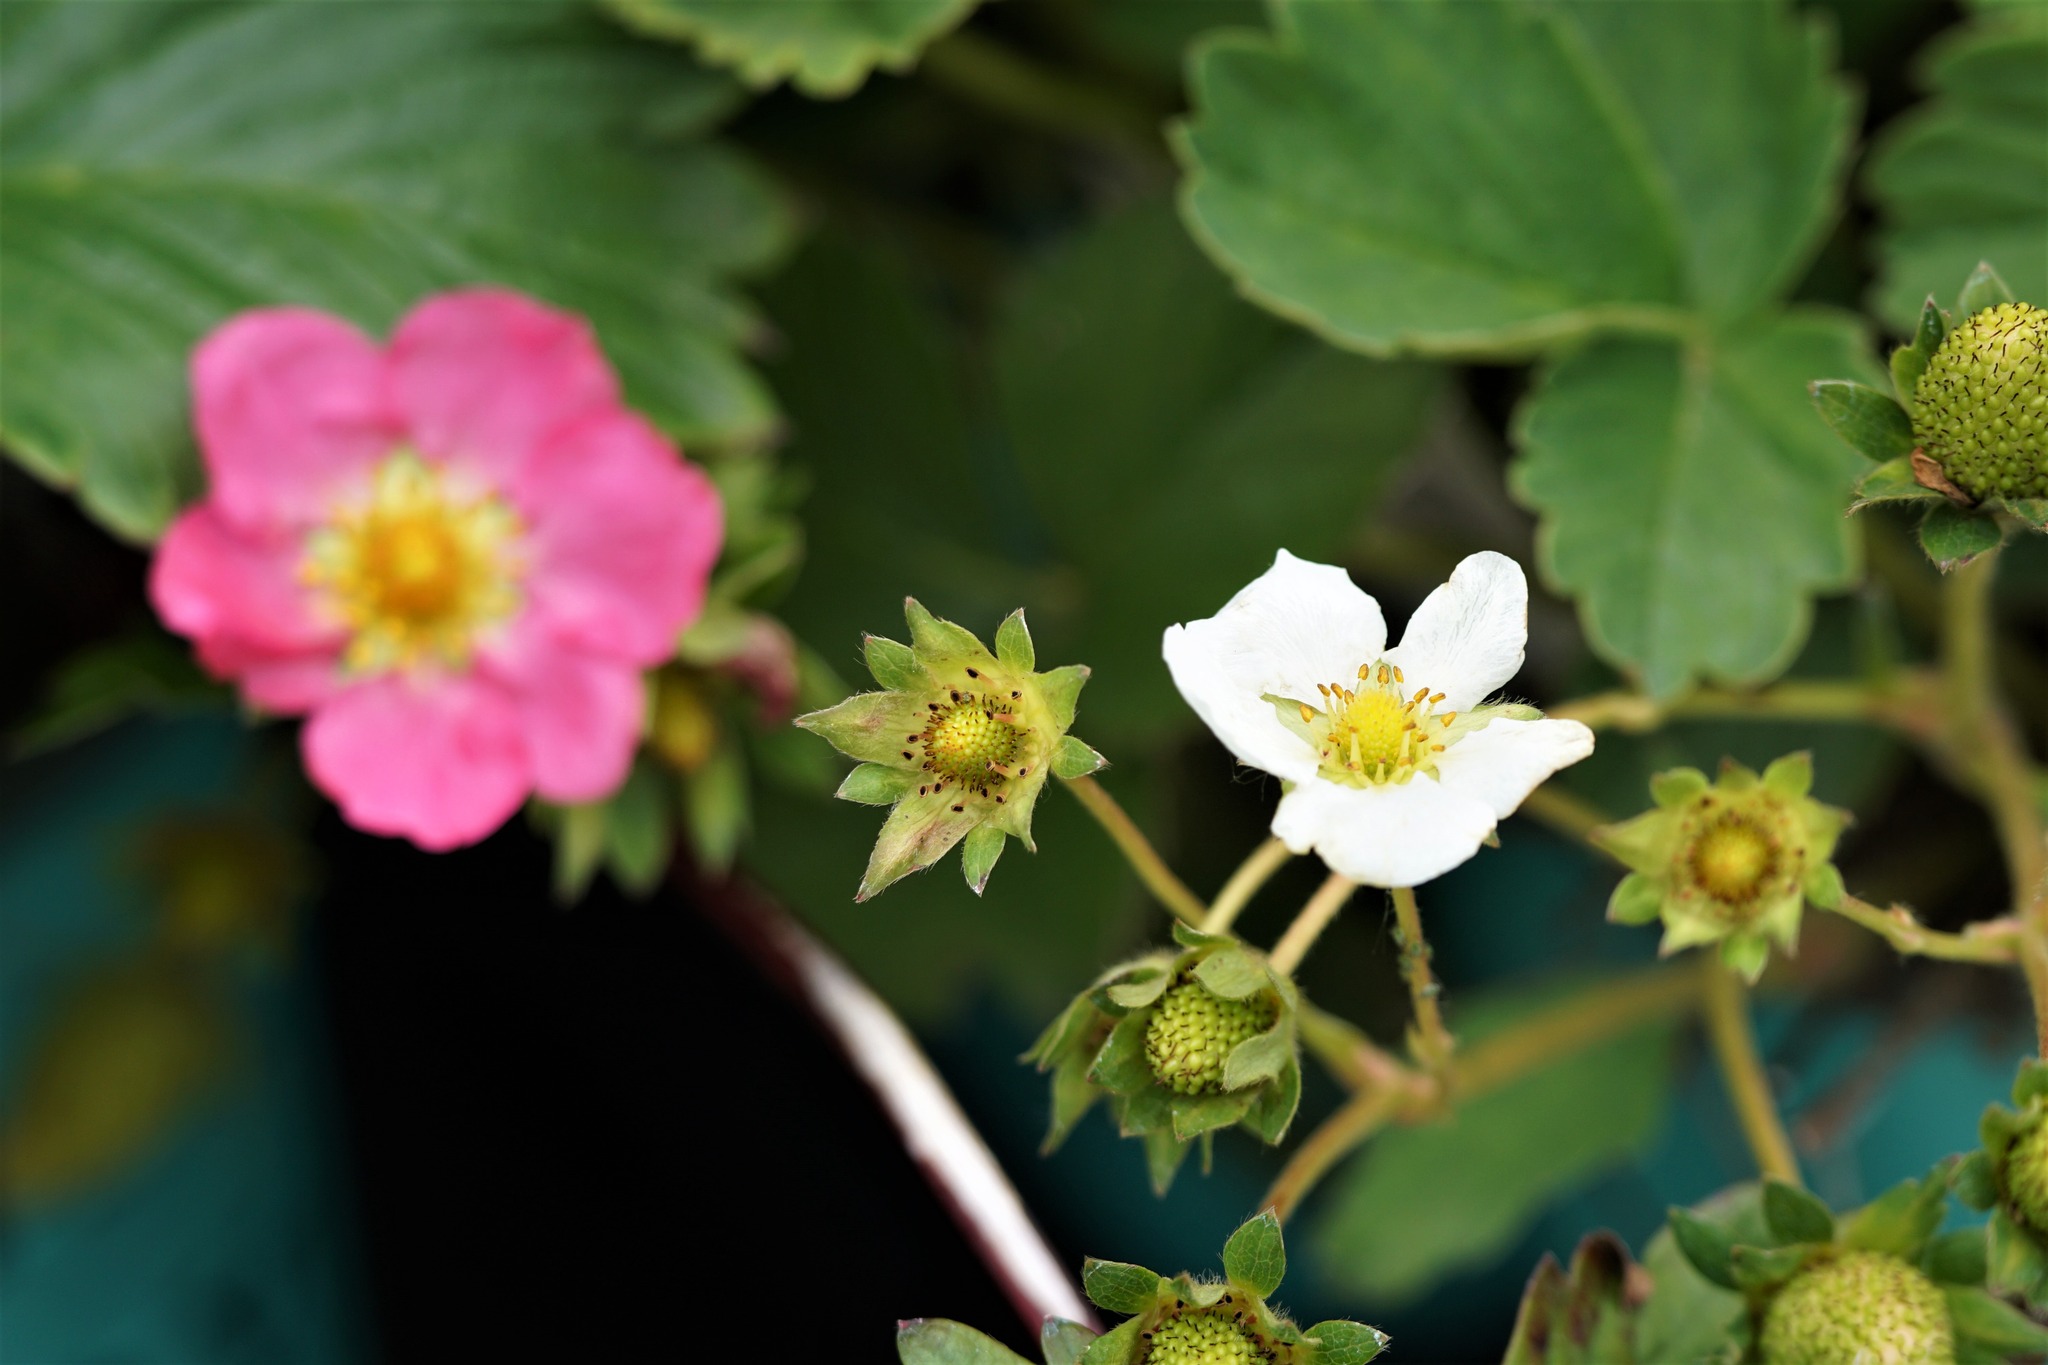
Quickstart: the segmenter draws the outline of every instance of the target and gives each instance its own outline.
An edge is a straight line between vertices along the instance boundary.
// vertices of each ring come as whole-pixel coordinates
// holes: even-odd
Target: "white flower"
[[[1491,551],[1470,556],[1417,609],[1400,644],[1390,649],[1380,606],[1338,567],[1305,562],[1282,549],[1269,569],[1210,618],[1167,628],[1162,651],[1185,699],[1238,759],[1290,783],[1273,820],[1273,832],[1296,854],[1315,850],[1332,869],[1363,884],[1410,887],[1443,874],[1471,857],[1496,827],[1550,774],[1591,754],[1594,736],[1579,722],[1544,719],[1530,706],[1481,704],[1521,668],[1527,634],[1527,584],[1519,564]]]

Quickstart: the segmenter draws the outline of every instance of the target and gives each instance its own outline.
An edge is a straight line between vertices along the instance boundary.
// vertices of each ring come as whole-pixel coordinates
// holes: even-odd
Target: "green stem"
[[[1748,1013],[1747,989],[1742,982],[1711,953],[1700,954],[1708,1033],[1725,1085],[1761,1174],[1794,1185],[1802,1184],[1792,1145],[1780,1118],[1756,1044]]]
[[[1291,974],[1323,931],[1349,899],[1358,884],[1333,872],[1306,903],[1268,955],[1271,967],[1282,974]]]
[[[1220,934],[1226,931],[1264,883],[1293,855],[1279,839],[1270,837],[1256,848],[1233,874],[1211,903],[1200,927],[1204,933]]]
[[[919,74],[956,95],[1010,121],[1033,130],[1093,143],[1154,161],[1163,160],[1165,150],[1160,129],[1166,114],[1021,56],[1014,49],[969,30],[957,30],[927,47],[919,61]]]
[[[1852,895],[1845,895],[1836,907],[1823,907],[1881,936],[1902,953],[1950,961],[2010,966],[2020,960],[2019,941],[2023,932],[2019,922],[2009,918],[1972,923],[1960,935],[1925,928],[1903,905],[1885,911]]]
[[[1688,1014],[1700,1005],[1702,974],[1692,967],[1662,966],[1601,984],[1478,1042],[1455,1059],[1445,1082],[1408,1068],[1339,1019],[1303,1015],[1303,1040],[1355,1094],[1308,1137],[1290,1158],[1265,1198],[1285,1216],[1343,1158],[1391,1122],[1416,1123],[1441,1115],[1446,1099],[1467,1102],[1646,1022]]]
[[[1063,783],[1110,837],[1144,885],[1172,914],[1190,924],[1199,924],[1207,912],[1202,902],[1172,871],[1116,800],[1090,776],[1068,779]]]
[[[1396,917],[1398,949],[1401,955],[1401,973],[1409,988],[1415,1020],[1411,1048],[1429,1071],[1439,1074],[1448,1064],[1456,1043],[1444,1025],[1439,1001],[1440,987],[1432,973],[1430,948],[1423,933],[1417,903],[1412,888],[1393,888],[1390,892]]]
[[[2033,1002],[2040,1050],[2048,1057],[2048,887],[2048,848],[2044,848],[2043,826],[2021,740],[2001,701],[1995,678],[1992,593],[1998,555],[1994,549],[1958,569],[1944,579],[1941,654],[1948,703],[1946,740],[1957,762],[1976,782],[1997,828],[2022,936],[2019,956]]]
[[[1826,680],[1793,680],[1753,692],[1732,692],[1705,688],[1666,705],[1634,692],[1615,691],[1568,701],[1546,711],[1553,718],[1576,719],[1594,729],[1613,728],[1634,734],[1654,729],[1673,719],[1746,717],[1760,719],[1875,723],[1922,734],[1928,726],[1912,699],[1914,689],[1878,689],[1861,682]]]

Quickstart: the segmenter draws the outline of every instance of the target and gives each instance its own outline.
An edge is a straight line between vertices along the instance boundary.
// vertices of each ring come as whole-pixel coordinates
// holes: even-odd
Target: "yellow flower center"
[[[375,471],[367,497],[337,506],[327,523],[309,536],[299,574],[352,633],[344,661],[351,670],[368,673],[411,668],[428,661],[459,667],[466,663],[478,632],[510,615],[519,603],[518,580],[522,568],[514,552],[523,527],[516,513],[497,495],[464,490],[410,452],[400,451],[387,458]]]
[[[1711,821],[1696,835],[1687,856],[1693,882],[1712,898],[1734,908],[1753,901],[1781,877],[1780,840],[1760,821],[1738,812],[1729,812]]]
[[[1458,713],[1433,710],[1446,696],[1425,686],[1409,690],[1400,669],[1383,662],[1359,667],[1356,688],[1343,684],[1317,685],[1322,708],[1303,702],[1294,703],[1326,777],[1356,786],[1406,783],[1419,773],[1433,772],[1437,758],[1454,738],[1451,729]]]
[[[922,746],[924,757],[920,766],[936,776],[935,792],[951,781],[985,796],[1000,790],[1011,776],[1025,776],[1029,769],[1018,762],[1027,728],[1020,724],[1011,703],[997,697],[950,691],[950,702],[930,703],[926,728],[917,735],[906,737],[906,742]],[[905,749],[904,757],[914,758],[913,750]]]

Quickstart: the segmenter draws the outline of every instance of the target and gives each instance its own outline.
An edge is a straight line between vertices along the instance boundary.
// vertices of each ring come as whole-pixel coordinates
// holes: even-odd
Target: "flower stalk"
[[[1148,891],[1177,918],[1191,925],[1201,925],[1209,910],[1171,869],[1122,806],[1092,777],[1082,776],[1064,784],[1111,839]]]
[[[1706,1020],[1713,1051],[1745,1136],[1762,1175],[1794,1185],[1802,1184],[1792,1145],[1778,1113],[1749,1019],[1747,990],[1740,978],[1713,957],[1703,955],[1700,960]]]
[[[1294,856],[1281,840],[1269,837],[1250,854],[1217,894],[1200,926],[1205,933],[1218,934],[1228,930],[1240,912],[1278,869]]]
[[[1356,889],[1358,884],[1338,873],[1332,873],[1306,903],[1269,954],[1270,965],[1278,972],[1291,974],[1326,928],[1334,919]]]
[[[1411,888],[1393,888],[1390,892],[1396,920],[1396,943],[1401,955],[1401,973],[1409,988],[1414,1014],[1414,1029],[1410,1048],[1432,1073],[1439,1073],[1447,1066],[1456,1043],[1443,1022],[1439,998],[1441,989],[1431,967],[1432,952],[1423,933],[1417,901]]]

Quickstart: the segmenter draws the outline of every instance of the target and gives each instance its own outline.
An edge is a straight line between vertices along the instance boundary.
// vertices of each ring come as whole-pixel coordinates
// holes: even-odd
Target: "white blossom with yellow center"
[[[458,670],[466,667],[481,634],[511,615],[520,603],[518,545],[524,529],[515,511],[498,494],[470,486],[409,452],[399,451],[383,460],[362,493],[337,505],[327,522],[309,534],[299,576],[328,612],[351,632],[343,662],[353,673],[370,674],[432,666]]]
[[[1545,719],[1530,706],[1485,703],[1520,670],[1527,636],[1527,584],[1519,564],[1491,551],[1470,556],[1417,608],[1399,645],[1389,649],[1381,608],[1339,568],[1302,560],[1282,550],[1269,570],[1233,597],[1214,617],[1168,628],[1162,647],[1173,680],[1192,707],[1239,760],[1287,782],[1272,830],[1295,853],[1315,852],[1335,871],[1364,884],[1406,888],[1439,876],[1472,856],[1505,818],[1550,774],[1591,754],[1593,734],[1578,722]]]

